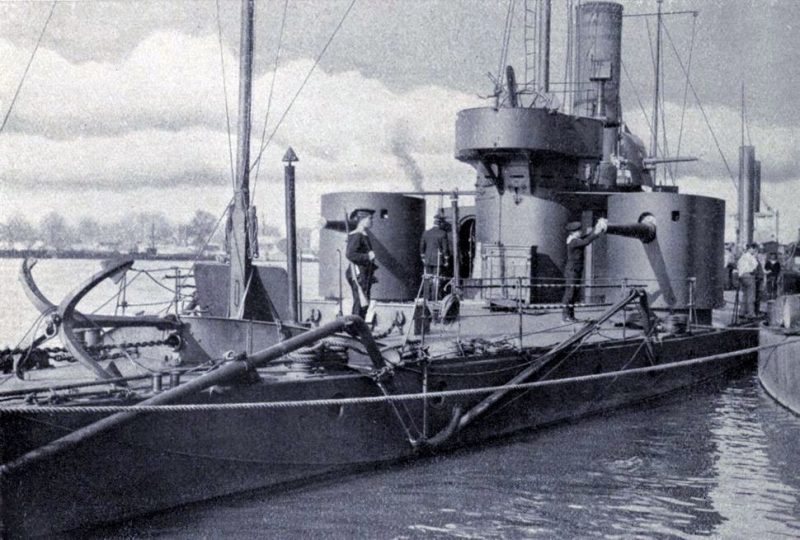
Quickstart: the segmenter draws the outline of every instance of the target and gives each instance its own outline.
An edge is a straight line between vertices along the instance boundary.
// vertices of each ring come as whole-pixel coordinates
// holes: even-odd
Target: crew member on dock
[[[604,233],[607,227],[607,221],[601,217],[597,222],[593,230],[588,230],[583,234],[581,230],[581,223],[576,221],[568,223],[565,228],[568,233],[566,241],[567,245],[567,259],[564,274],[566,279],[565,284],[565,291],[562,301],[563,307],[562,319],[566,322],[576,322],[574,309],[574,305],[580,294],[580,283],[582,279],[584,264],[584,249]]]
[[[378,268],[375,262],[375,255],[367,231],[372,225],[372,218],[374,210],[361,208],[353,211],[350,215],[350,221],[356,223],[355,228],[349,234],[347,238],[346,257],[350,263],[346,271],[346,278],[351,287],[353,295],[353,301],[352,314],[365,318],[369,307],[371,285],[375,281],[374,272]]]
[[[434,301],[440,299],[441,287],[441,277],[447,275],[446,268],[448,268],[451,251],[449,237],[446,230],[447,222],[441,214],[437,214],[434,219],[434,226],[423,233],[420,243],[420,253],[424,268],[424,279],[423,293],[426,300]]]
[[[751,318],[755,317],[756,301],[755,295],[756,281],[756,274],[759,264],[755,254],[757,249],[757,244],[750,244],[738,260],[737,265],[737,270],[741,292],[741,304],[745,308],[742,316],[746,318]]]

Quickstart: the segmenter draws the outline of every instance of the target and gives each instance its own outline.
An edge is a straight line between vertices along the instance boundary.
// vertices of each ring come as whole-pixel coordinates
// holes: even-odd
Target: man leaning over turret
[[[580,284],[583,274],[585,248],[602,235],[607,230],[607,220],[600,218],[593,229],[588,228],[585,232],[581,230],[581,223],[577,221],[569,222],[565,227],[568,234],[566,239],[567,249],[567,259],[564,272],[566,289],[562,301],[563,306],[562,319],[566,322],[576,322],[574,306],[580,295]]]

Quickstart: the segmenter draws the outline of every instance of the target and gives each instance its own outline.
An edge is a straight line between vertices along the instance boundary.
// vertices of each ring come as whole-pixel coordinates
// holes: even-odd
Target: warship
[[[441,214],[452,234],[453,268],[443,298],[423,296],[419,240],[426,223],[424,193],[334,192],[322,197],[318,299],[304,299],[299,292],[294,235],[295,152],[287,151],[285,172],[288,255],[287,269],[254,264],[253,212],[249,192],[254,0],[242,0],[237,175],[230,220],[229,262],[195,264],[192,272],[196,294],[191,306],[171,316],[102,315],[79,311],[80,301],[101,282],[137,271],[132,260],[111,261],[56,305],[35,283],[33,261],[23,262],[20,281],[41,315],[38,335],[23,349],[3,351],[3,369],[17,375],[0,390],[0,529],[6,537],[51,535],[245,490],[275,488],[437,453],[658,398],[700,383],[720,380],[754,365],[759,335],[721,324],[725,201],[680,192],[673,186],[658,185],[652,171],[660,159],[624,127],[619,100],[623,6],[612,2],[582,2],[574,13],[573,92],[570,113],[559,111],[549,90],[550,5],[542,1],[537,38],[541,58],[536,84],[517,84],[513,68],[505,69],[488,106],[462,110],[455,121],[455,158],[474,167],[475,174]],[[379,269],[368,316],[348,315],[344,250],[351,212],[362,207],[375,211],[370,236]],[[562,320],[567,223],[604,232],[586,250],[577,320]],[[465,192],[474,195],[475,206],[459,205]],[[48,346],[58,336],[63,346]]]
[[[767,322],[759,328],[759,340],[762,347],[758,356],[758,378],[761,385],[769,396],[795,414],[800,415],[800,370],[797,359],[800,354],[800,290],[797,286],[795,253],[793,247],[785,255],[782,267],[786,269],[784,275],[790,278],[781,282],[778,290],[779,294],[767,304]]]

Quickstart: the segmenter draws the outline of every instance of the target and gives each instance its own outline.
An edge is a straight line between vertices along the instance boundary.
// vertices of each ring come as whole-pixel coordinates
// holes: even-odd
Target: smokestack
[[[573,83],[576,90],[573,94],[573,114],[590,117],[600,113],[596,108],[598,95],[597,86],[592,80],[600,69],[609,73],[610,78],[603,83],[603,103],[608,124],[618,124],[620,117],[620,106],[619,97],[621,62],[621,40],[623,7],[619,4],[608,2],[588,2],[578,7],[576,22],[576,45],[574,53],[575,78]]]
[[[740,250],[744,250],[748,244],[753,243],[755,202],[755,168],[756,170],[755,149],[753,146],[741,146],[739,153],[739,173],[738,196],[738,207],[737,212],[738,222],[737,245]]]

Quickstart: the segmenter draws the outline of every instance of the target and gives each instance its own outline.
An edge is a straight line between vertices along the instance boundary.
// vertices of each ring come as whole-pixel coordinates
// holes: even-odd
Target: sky
[[[84,215],[108,222],[135,211],[162,211],[177,221],[188,220],[197,208],[220,214],[231,195],[230,144],[235,149],[235,124],[229,140],[227,115],[235,120],[238,79],[239,1],[219,0],[219,20],[216,0],[58,1],[0,139],[0,221],[17,212],[34,221],[55,210],[76,222]],[[268,107],[267,135],[273,133],[254,182],[254,201],[269,224],[283,224],[282,156],[290,145],[297,154],[298,222],[311,227],[318,221],[320,194],[330,191],[357,190],[472,189],[474,172],[453,157],[455,115],[459,109],[485,105],[493,87],[488,73],[496,73],[509,0],[357,0],[286,116],[286,109],[352,0],[257,1],[252,154],[257,155]],[[735,177],[741,135],[742,83],[745,89],[746,137],[761,161],[764,202],[781,213],[781,240],[796,240],[800,217],[793,195],[800,189],[799,106],[800,64],[793,59],[800,47],[800,1],[664,0],[664,11],[698,10],[700,15],[672,15],[665,18],[665,115],[670,149],[700,159],[678,167],[676,181],[683,191],[724,198],[729,213],[735,211],[735,186],[714,141],[715,136]],[[0,112],[5,115],[50,11],[52,2],[0,1]],[[652,21],[633,17],[624,19],[622,53],[627,75],[622,82],[623,117],[633,131],[647,141],[652,101]],[[566,2],[555,0],[551,70],[553,82],[563,81]],[[517,0],[508,62],[523,70],[522,0]],[[656,1],[622,1],[625,14],[654,12]],[[690,79],[703,110],[686,84],[676,53],[686,67],[693,36]],[[279,37],[286,5],[283,39]]]

